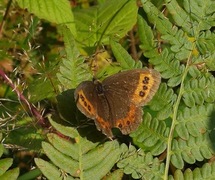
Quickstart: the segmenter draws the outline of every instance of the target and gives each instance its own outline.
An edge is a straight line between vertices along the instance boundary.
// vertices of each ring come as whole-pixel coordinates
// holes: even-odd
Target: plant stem
[[[0,71],[0,75],[5,81],[16,93],[18,97],[18,99],[26,104],[29,110],[33,116],[37,119],[39,124],[42,125],[44,125],[44,121],[45,122],[43,117],[40,113],[27,99],[16,87],[13,83],[12,81],[5,73],[1,68]]]
[[[172,122],[170,130],[170,132],[167,144],[167,155],[165,169],[164,180],[168,180],[168,175],[170,163],[171,158],[172,154],[172,143],[175,127],[177,122],[177,118],[178,110],[181,99],[184,92],[184,81],[187,75],[189,68],[189,63],[191,59],[191,56],[192,52],[191,52],[189,57],[188,58],[183,75],[182,76],[181,84],[178,95],[177,99],[173,107],[173,113]]]

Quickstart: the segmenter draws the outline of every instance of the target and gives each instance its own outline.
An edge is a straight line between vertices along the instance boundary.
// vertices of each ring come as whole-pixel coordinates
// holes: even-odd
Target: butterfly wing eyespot
[[[145,72],[139,74],[139,80],[137,84],[136,88],[131,99],[133,103],[137,104],[138,106],[142,106],[146,104],[152,99],[154,95],[157,91],[159,87],[160,83],[160,75],[157,71],[153,70],[149,70]]]
[[[113,136],[111,128],[116,127],[120,129],[123,134],[128,134],[133,131],[135,131],[142,121],[142,116],[143,114],[141,106],[145,105],[152,99],[159,87],[161,79],[159,72],[152,69],[136,69],[134,70],[129,70],[124,72],[118,73],[107,78],[101,83],[97,84],[90,81],[82,82],[78,87],[75,92],[75,96],[79,110],[88,117],[95,120],[96,125],[98,130],[101,130],[103,134],[104,134],[111,139]],[[102,87],[102,93],[97,90]]]
[[[96,103],[93,99],[95,98],[95,93],[93,92],[94,88],[94,86],[92,82],[90,81],[84,81],[86,82],[82,82],[76,89],[74,93],[74,97],[75,97],[76,104],[78,108],[83,114],[89,118],[94,119],[95,119],[97,113],[96,111],[96,107],[97,107]]]

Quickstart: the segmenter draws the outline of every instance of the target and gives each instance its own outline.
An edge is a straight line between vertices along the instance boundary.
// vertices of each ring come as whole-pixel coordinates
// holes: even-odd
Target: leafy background
[[[100,0],[96,1],[62,0],[39,0],[35,1],[27,0],[2,0],[0,6],[1,11],[0,42],[0,137],[1,141],[0,150],[0,179],[103,179],[213,179],[215,175],[214,153],[215,149],[215,125],[214,121],[215,81],[214,77],[215,63],[215,2],[211,0],[202,1],[198,0],[179,1],[173,0],[163,0],[157,1],[143,0],[139,1],[129,0]],[[100,80],[121,70],[139,68],[143,66],[152,67],[161,73],[162,81],[158,91],[151,102],[144,109],[143,122],[137,130],[128,136],[118,136],[113,142],[97,131],[93,122],[89,120],[77,110],[73,95],[75,89],[80,82],[91,79],[95,74]],[[93,64],[95,58],[98,63],[95,68]]]

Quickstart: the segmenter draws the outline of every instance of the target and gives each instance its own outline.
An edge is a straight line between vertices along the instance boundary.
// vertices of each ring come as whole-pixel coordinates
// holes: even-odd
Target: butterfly
[[[161,78],[160,74],[158,71],[151,69],[135,69],[117,73],[108,77],[101,82],[97,80],[89,81],[85,81],[78,85],[74,93],[74,95],[78,109],[86,116],[89,118],[94,119],[97,129],[99,130],[108,137],[112,139],[113,137],[112,128],[119,128],[122,134],[128,134],[136,130],[141,123],[143,114],[142,106],[146,105],[152,98],[158,89],[160,84]]]

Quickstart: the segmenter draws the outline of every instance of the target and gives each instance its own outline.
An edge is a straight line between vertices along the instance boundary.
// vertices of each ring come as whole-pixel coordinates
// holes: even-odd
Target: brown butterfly
[[[114,127],[119,128],[123,134],[128,134],[133,131],[135,131],[142,121],[142,116],[143,114],[141,106],[143,106],[149,102],[152,98],[158,89],[160,84],[161,79],[160,74],[156,70],[150,69],[135,69],[118,73],[108,77],[101,82],[97,80],[91,81],[85,81],[80,84],[76,89],[74,94],[77,106],[81,112],[89,118],[94,119],[98,130],[101,130],[107,137],[112,138],[113,136],[111,129]]]

